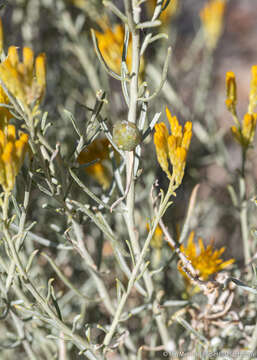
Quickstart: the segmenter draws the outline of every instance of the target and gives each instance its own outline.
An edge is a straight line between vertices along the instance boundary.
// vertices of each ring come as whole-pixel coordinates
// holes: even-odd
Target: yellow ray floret
[[[19,139],[16,139],[16,131],[14,125],[9,125],[4,129],[0,131],[0,183],[3,188],[4,192],[10,192],[13,188],[15,183],[15,179],[23,163],[25,154],[27,150],[28,140],[28,135],[24,133],[21,133]]]
[[[41,54],[37,56],[36,61],[34,58],[34,53],[30,48],[26,47],[23,48],[23,61],[20,62],[17,49],[14,45],[8,48],[8,54],[4,62],[0,63],[0,77],[10,93],[20,101],[23,106],[28,106],[35,102],[40,102],[44,94],[46,85],[46,74],[45,55]]]
[[[166,107],[166,114],[170,124],[171,131],[171,135],[169,135],[167,127],[164,123],[156,124],[155,127],[154,142],[156,150],[157,159],[162,169],[167,175],[170,180],[174,180],[176,185],[180,185],[183,178],[186,161],[187,153],[190,145],[192,134],[192,122],[186,122],[183,130],[176,117],[171,115],[170,111]],[[173,168],[172,176],[169,170],[169,164],[168,159]]]
[[[200,17],[202,22],[206,43],[207,48],[210,50],[214,50],[221,35],[223,27],[223,22],[225,6],[225,0],[209,0],[200,13]]]
[[[214,250],[213,241],[205,247],[201,238],[198,238],[198,247],[194,240],[194,232],[192,231],[189,236],[187,246],[181,245],[180,249],[187,257],[190,261],[195,270],[198,272],[199,277],[203,280],[208,280],[209,276],[218,272],[222,270],[227,267],[235,261],[234,259],[230,259],[226,261],[224,261],[220,258],[225,250],[225,246],[218,250]],[[179,264],[178,268],[182,275],[189,281],[188,277]]]

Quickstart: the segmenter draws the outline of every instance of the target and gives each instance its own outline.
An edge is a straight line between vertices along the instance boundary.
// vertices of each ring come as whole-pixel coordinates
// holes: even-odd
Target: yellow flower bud
[[[16,67],[18,65],[19,61],[18,55],[17,48],[16,46],[10,46],[8,50],[8,61],[10,62],[11,66]]]
[[[257,115],[256,113],[252,114],[246,113],[243,120],[242,133],[242,135],[245,141],[248,145],[252,142],[255,134],[256,124],[257,119]]]
[[[172,116],[168,108],[166,106],[166,113],[168,120],[169,121],[172,134],[175,138],[181,139],[182,137],[182,127],[179,123],[176,116]]]
[[[192,123],[190,122],[186,122],[184,129],[184,132],[181,145],[187,152],[188,150],[190,145],[192,134]]]
[[[235,75],[233,72],[227,72],[226,77],[226,90],[227,94],[226,105],[229,111],[230,111],[233,113],[237,112],[236,111],[237,95],[237,91]]]
[[[180,147],[176,149],[176,153],[175,160],[173,167],[173,171],[175,179],[175,181],[177,184],[181,184],[184,175],[184,171],[186,163],[186,156],[187,154],[185,149],[181,147]]]
[[[40,94],[41,93],[40,97],[41,99],[44,95],[46,86],[46,57],[44,53],[42,53],[37,56],[35,64],[36,76],[36,80],[40,90]]]
[[[168,145],[167,147],[168,130],[163,122],[155,125],[154,143],[155,145],[157,157],[159,163],[162,169],[167,175],[168,177],[172,177],[168,169],[169,166],[168,161]]]

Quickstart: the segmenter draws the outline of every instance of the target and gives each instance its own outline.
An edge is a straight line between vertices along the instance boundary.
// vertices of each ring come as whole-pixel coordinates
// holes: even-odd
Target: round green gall
[[[124,121],[119,121],[114,125],[113,130],[113,140],[119,149],[126,151],[133,151],[136,147],[141,141],[141,134],[139,130],[135,124],[130,122]]]

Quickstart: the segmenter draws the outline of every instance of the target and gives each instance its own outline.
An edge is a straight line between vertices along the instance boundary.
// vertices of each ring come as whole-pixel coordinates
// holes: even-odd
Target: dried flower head
[[[158,161],[162,169],[167,175],[170,180],[174,180],[177,186],[181,184],[183,178],[186,161],[187,153],[190,145],[192,134],[192,122],[186,122],[183,132],[182,127],[177,120],[176,116],[172,116],[168,108],[166,108],[166,113],[168,120],[170,124],[171,132],[170,136],[166,126],[163,122],[155,125],[155,129],[154,140],[156,151]],[[169,170],[169,165],[168,158],[173,168],[172,176]]]
[[[119,149],[126,151],[133,151],[136,147],[136,146],[140,144],[141,140],[141,134],[139,130],[135,124],[130,122],[125,121],[123,120],[124,121],[119,121],[114,124],[113,131],[113,140]]]
[[[200,16],[205,36],[206,41],[206,45],[209,50],[213,50],[216,48],[217,44],[222,32],[223,26],[223,22],[225,6],[226,5],[224,0],[209,0],[202,10],[201,9]]]
[[[27,149],[28,139],[28,135],[24,133],[20,133],[19,139],[16,139],[16,130],[14,125],[9,125],[4,129],[0,131],[0,182],[5,192],[10,192],[13,188],[15,183],[15,179],[23,163],[25,154]]]
[[[198,238],[198,247],[194,240],[194,231],[192,231],[189,236],[186,248],[183,244],[180,246],[180,250],[185,254],[192,264],[195,270],[198,271],[199,277],[203,280],[208,280],[209,276],[218,272],[222,270],[231,264],[235,261],[233,258],[226,261],[224,261],[220,258],[225,250],[225,246],[218,250],[214,250],[213,245],[213,240],[210,244],[205,247],[201,238]],[[182,275],[188,280],[188,276],[186,274],[182,269],[180,264],[178,264],[178,268]]]
[[[43,54],[38,55],[34,62],[34,53],[30,48],[26,47],[23,48],[23,60],[21,63],[19,60],[17,48],[15,46],[11,46],[8,50],[7,58],[0,65],[0,77],[10,93],[19,100],[24,107],[28,106],[34,103],[42,100],[46,86],[46,78],[45,55]]]
[[[111,176],[110,172],[108,168],[104,163],[105,160],[109,159],[109,149],[108,151],[109,142],[107,138],[103,138],[95,140],[80,153],[77,160],[81,164],[86,164],[96,160],[97,162],[93,164],[86,167],[85,169],[86,173],[93,177],[103,188],[105,190],[110,186],[111,180]]]

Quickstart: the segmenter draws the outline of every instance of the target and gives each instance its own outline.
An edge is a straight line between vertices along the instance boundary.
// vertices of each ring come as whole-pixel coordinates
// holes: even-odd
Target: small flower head
[[[226,104],[228,109],[232,114],[235,121],[235,125],[231,127],[231,131],[234,138],[242,147],[245,151],[250,146],[253,141],[256,129],[257,113],[254,113],[254,109],[256,105],[257,101],[257,65],[252,67],[252,77],[250,86],[249,99],[248,113],[245,114],[242,124],[240,122],[237,116],[236,109],[237,96],[236,91],[236,85],[235,76],[233,72],[228,72],[226,75],[226,81],[227,95]]]
[[[255,106],[256,108],[257,102],[257,65],[253,65],[255,66],[252,66],[252,77],[250,86],[249,101],[248,113],[253,113]]]
[[[235,114],[236,110],[237,96],[237,91],[235,75],[232,71],[226,73],[226,91],[227,92],[226,105],[228,110]]]
[[[39,54],[34,62],[34,53],[30,48],[26,47],[23,48],[23,61],[20,62],[17,49],[15,46],[10,46],[8,50],[7,58],[0,65],[0,77],[10,93],[20,101],[23,106],[30,106],[32,103],[41,101],[45,91],[46,83],[45,56],[44,54]]]
[[[223,26],[223,22],[225,6],[225,0],[209,0],[200,13],[200,17],[201,19],[205,37],[206,41],[206,45],[208,49],[212,51],[216,48],[217,44],[222,32]]]
[[[109,153],[108,149],[109,143],[108,139],[104,138],[100,139],[96,139],[79,154],[77,161],[81,164],[86,164],[96,160],[97,162],[93,164],[86,167],[85,169],[86,173],[94,178],[103,188],[105,190],[110,186],[111,180],[111,176],[110,172],[108,168],[103,162],[109,158]]]
[[[203,280],[208,280],[209,276],[218,272],[222,270],[231,264],[234,263],[235,259],[231,259],[224,261],[220,258],[225,250],[225,246],[218,250],[214,250],[213,245],[213,241],[205,247],[201,238],[198,238],[198,247],[194,240],[194,232],[192,231],[189,236],[187,246],[181,245],[180,249],[187,257],[196,271],[198,271],[199,277]],[[184,272],[179,263],[178,268],[182,275],[188,280],[186,273]]]
[[[17,140],[16,137],[16,131],[14,125],[9,125],[4,129],[0,131],[0,182],[5,192],[10,192],[13,188],[15,183],[15,179],[23,163],[25,154],[27,150],[28,140],[28,135],[22,132]]]
[[[170,111],[166,107],[166,114],[170,124],[171,132],[170,136],[168,130],[164,123],[156,124],[155,129],[154,140],[156,151],[158,161],[162,169],[167,175],[170,180],[174,179],[177,186],[181,184],[183,178],[186,161],[187,153],[190,145],[192,134],[192,122],[186,122],[183,130],[176,117],[171,115]],[[173,171],[172,176],[169,170],[169,160],[173,167]]]
[[[256,128],[257,114],[257,113],[249,114],[248,112],[244,117],[242,125],[242,127],[232,126],[231,129],[232,134],[235,139],[243,148],[247,149],[250,145],[252,142],[254,138]]]

